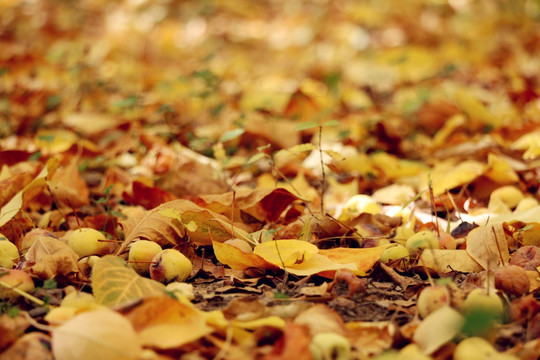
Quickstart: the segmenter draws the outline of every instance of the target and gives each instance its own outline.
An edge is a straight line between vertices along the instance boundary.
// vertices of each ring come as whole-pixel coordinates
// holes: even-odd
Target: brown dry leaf
[[[194,341],[213,332],[212,328],[206,324],[206,318],[202,313],[193,307],[182,303],[169,297],[151,297],[143,300],[141,304],[129,310],[125,316],[132,324],[138,335],[140,343],[144,346],[162,349],[173,349]]]
[[[69,208],[78,208],[89,204],[89,191],[85,181],[81,177],[78,168],[79,157],[74,157],[68,161],[68,163],[58,168],[54,174],[47,180],[48,187],[52,194],[58,206]]]
[[[52,343],[53,353],[56,360],[93,360],[97,359],[104,360],[132,360],[139,359],[142,354],[141,343],[130,321],[115,311],[107,309],[101,309],[80,314],[52,331]]]
[[[0,360],[53,360],[54,358],[50,348],[50,344],[51,338],[47,335],[39,332],[27,333],[21,337],[9,348],[0,354]]]
[[[482,267],[470,256],[466,250],[430,249],[432,250],[423,251],[419,259],[419,265],[425,266],[435,271],[440,274],[456,271],[469,273],[482,271]]]
[[[182,146],[178,146],[174,148],[176,156],[172,161],[172,166],[168,173],[158,185],[163,190],[168,191],[176,196],[181,197],[187,196],[191,197],[206,194],[213,194],[222,193],[228,190],[228,186],[225,182],[219,175],[216,161],[197,153],[190,149]]]
[[[229,220],[224,216],[203,208],[188,200],[178,199],[164,204],[147,212],[142,218],[130,218],[121,223],[125,232],[126,238],[119,250],[119,254],[126,250],[128,245],[137,238],[147,239],[156,242],[161,245],[172,244],[177,244],[179,239],[188,234],[191,242],[200,245],[211,245],[213,240],[222,242],[235,237],[246,238],[250,236],[242,229],[246,226],[239,223],[232,226]]]
[[[4,204],[0,210],[0,227],[1,227],[10,221],[21,210],[24,201],[28,201],[37,193],[41,193],[45,184],[45,180],[49,174],[56,169],[57,163],[55,159],[50,159],[37,176],[27,185],[20,191],[11,198],[8,202]]]
[[[43,279],[50,279],[60,275],[67,276],[79,272],[77,264],[79,257],[68,245],[57,239],[47,236],[39,236],[34,242],[25,255],[26,261],[23,269]]]
[[[378,246],[380,247],[364,248],[343,248],[325,249],[319,250],[319,254],[326,256],[331,260],[337,263],[342,264],[355,263],[357,268],[357,274],[364,275],[375,265],[386,248],[386,246]]]
[[[299,198],[284,189],[257,188],[255,189],[240,189],[234,193],[232,192],[216,195],[209,195],[201,196],[200,199],[204,202],[203,206],[217,213],[226,214],[233,208],[237,210],[241,210],[246,213],[261,221],[276,221],[284,210],[294,201]]]
[[[261,256],[251,253],[246,253],[234,246],[216,241],[212,242],[215,255],[218,261],[225,265],[227,265],[235,270],[244,270],[250,268],[255,268],[263,270],[267,269],[270,270],[277,270],[279,267],[264,260]]]
[[[263,360],[313,360],[309,349],[310,339],[308,331],[305,327],[289,321],[287,322],[282,336],[270,353],[263,357]]]
[[[486,270],[492,269],[508,264],[510,257],[505,233],[502,225],[492,225],[474,229],[467,235],[466,240],[467,248],[466,250],[468,254]]]

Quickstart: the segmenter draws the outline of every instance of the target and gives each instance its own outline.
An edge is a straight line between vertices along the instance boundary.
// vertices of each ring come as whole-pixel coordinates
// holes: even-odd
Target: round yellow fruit
[[[406,246],[407,249],[411,255],[421,252],[425,249],[439,249],[439,241],[437,236],[434,232],[427,230],[419,231],[407,239]]]
[[[90,228],[81,228],[76,230],[75,230],[68,236],[67,241],[68,246],[80,257],[83,257],[93,255],[102,255],[107,254],[111,251],[110,245],[104,234],[97,230]]]
[[[431,313],[445,305],[450,305],[450,293],[448,289],[444,286],[440,285],[435,285],[423,289],[420,293],[417,300],[417,308],[419,313],[422,318],[424,318]]]
[[[17,247],[7,239],[4,235],[0,234],[0,267],[3,267],[7,269],[10,269],[14,267],[19,258],[19,253]]]
[[[149,273],[149,268],[153,258],[162,250],[161,246],[155,242],[147,240],[137,240],[130,245],[129,253],[128,257],[128,261],[129,266],[133,268],[138,274],[143,275]]]
[[[179,251],[174,249],[165,249],[156,254],[152,261],[149,269],[150,271],[150,277],[155,280],[164,283],[168,283],[173,281],[177,281],[181,282],[186,280],[191,275],[192,267],[191,261],[183,254]]]

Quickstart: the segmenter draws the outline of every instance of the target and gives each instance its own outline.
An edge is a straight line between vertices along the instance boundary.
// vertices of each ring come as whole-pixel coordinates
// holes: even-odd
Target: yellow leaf
[[[111,255],[106,255],[96,262],[93,267],[92,272],[92,285],[93,293],[98,303],[108,306],[114,306],[123,304],[127,302],[143,298],[147,296],[163,294],[165,286],[159,282],[139,276],[133,269],[128,267],[123,259],[119,257]]]
[[[234,246],[228,244],[212,241],[214,253],[218,261],[236,270],[244,270],[249,268],[268,269],[273,269],[277,270],[279,267],[268,262],[259,255],[251,253],[246,253]]]
[[[511,166],[508,160],[502,156],[490,153],[488,155],[488,168],[484,175],[491,179],[499,184],[511,184],[516,183],[520,180],[517,174]]]
[[[47,153],[60,153],[65,151],[69,149],[73,144],[77,143],[78,139],[77,135],[73,132],[65,129],[54,129],[52,130],[40,129],[35,136],[35,143],[38,148]]]
[[[459,332],[465,320],[463,316],[456,310],[448,306],[445,306],[428,315],[420,324],[415,331],[413,338],[414,342],[418,345],[424,354],[429,355],[454,338]]]
[[[362,275],[357,271],[357,267],[354,262],[348,263],[339,263],[334,261],[328,257],[320,254],[315,254],[309,259],[299,264],[291,266],[286,266],[285,269],[288,272],[298,276],[307,276],[320,273],[324,273],[333,272],[339,269],[348,269],[354,272],[359,275]]]
[[[58,360],[93,360],[97,359],[104,360],[122,360],[139,359],[142,353],[142,347],[131,323],[121,315],[112,310],[104,309],[82,313],[52,331],[52,345],[54,358]]]
[[[469,160],[457,164],[450,162],[441,163],[435,166],[431,175],[432,180],[433,192],[435,196],[440,195],[446,191],[464,185],[468,184],[484,173],[485,165],[479,162],[473,160]]]
[[[281,239],[283,240],[270,241],[259,244],[253,250],[254,254],[261,256],[265,260],[280,267],[284,266],[293,266],[305,262],[318,253],[318,247],[308,242],[294,239]]]
[[[419,264],[431,269],[440,274],[456,271],[469,273],[482,271],[482,267],[468,254],[466,250],[432,249],[428,251],[423,251],[419,259]]]
[[[235,325],[242,328],[251,330],[263,327],[273,327],[282,329],[285,328],[285,320],[277,316],[268,316],[268,317],[247,321],[241,321],[235,320],[231,322]]]

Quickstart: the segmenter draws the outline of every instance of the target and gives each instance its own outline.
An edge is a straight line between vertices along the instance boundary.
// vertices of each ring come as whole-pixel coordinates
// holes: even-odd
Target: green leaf
[[[313,144],[309,143],[305,143],[297,145],[296,145],[286,150],[293,153],[299,153],[303,152],[316,150],[316,148]]]
[[[305,130],[317,127],[320,125],[317,122],[313,121],[308,121],[306,122],[302,122],[296,125],[296,130],[299,131]]]
[[[220,137],[219,142],[225,142],[236,138],[242,135],[245,131],[245,130],[240,128],[238,129],[231,130],[226,132]]]
[[[321,124],[322,127],[337,126],[341,125],[340,124],[340,122],[336,120],[329,120]]]
[[[112,307],[136,300],[155,294],[162,294],[165,290],[165,286],[159,282],[139,276],[133,269],[128,267],[125,260],[117,256],[110,255],[106,255],[96,262],[92,270],[92,290],[97,303]]]
[[[250,158],[248,160],[246,163],[246,165],[250,165],[258,161],[263,158],[267,157],[267,154],[261,152],[254,155]]]
[[[45,289],[54,289],[56,288],[58,284],[57,284],[56,280],[52,279],[49,279],[45,280],[42,287]]]

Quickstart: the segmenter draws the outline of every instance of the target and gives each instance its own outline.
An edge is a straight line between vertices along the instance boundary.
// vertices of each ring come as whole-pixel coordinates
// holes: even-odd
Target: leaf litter
[[[320,2],[241,2],[123,2],[85,1],[77,3],[0,2],[0,227],[0,358],[113,359],[460,359],[476,350],[506,358],[537,359],[540,355],[539,148],[538,25],[540,7],[535,1],[444,1]],[[428,316],[419,316],[419,294],[442,287],[449,296],[440,308],[438,299],[431,299]],[[88,239],[83,257],[70,234],[82,228],[98,230],[101,236]],[[133,261],[130,252],[150,248],[145,273]],[[184,258],[191,264],[186,282],[173,280]],[[169,283],[154,281],[156,271],[168,275]],[[175,258],[161,256],[160,250],[174,249]]]

